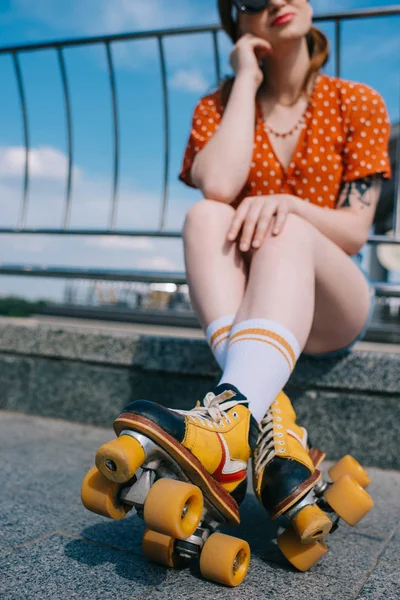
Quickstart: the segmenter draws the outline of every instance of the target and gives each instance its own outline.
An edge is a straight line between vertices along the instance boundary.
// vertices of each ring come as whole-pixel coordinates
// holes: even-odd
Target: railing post
[[[23,184],[23,197],[18,225],[18,230],[25,228],[26,224],[28,205],[29,177],[29,160],[30,144],[29,140],[28,117],[26,99],[22,74],[17,52],[13,52],[12,54],[15,73],[16,76],[23,122],[23,130],[25,149],[24,183]]]
[[[62,220],[62,228],[67,228],[69,224],[71,205],[72,172],[73,160],[73,142],[72,131],[71,108],[68,83],[65,62],[62,48],[58,46],[57,52],[61,77],[64,96],[65,113],[66,117],[67,137],[68,161],[68,169],[67,180],[66,197],[64,207],[64,212]]]
[[[163,43],[163,38],[160,34],[158,37],[158,43],[161,68],[162,85],[163,95],[164,133],[164,174],[163,191],[161,215],[159,227],[159,231],[163,231],[165,227],[166,214],[168,195],[169,165],[169,147],[170,143],[169,138],[169,122],[168,99],[168,92],[167,79],[165,55]]]
[[[340,78],[341,72],[341,21],[337,18],[335,21],[335,76]]]
[[[110,230],[114,230],[116,226],[117,201],[119,174],[119,132],[118,109],[117,95],[115,73],[111,51],[110,42],[105,43],[111,94],[113,123],[114,141],[114,155],[113,178],[113,184],[112,201],[109,219],[108,227]]]
[[[394,197],[394,233],[395,237],[400,239],[400,122],[398,125],[399,130],[396,145],[396,165]],[[399,115],[400,113],[400,85],[399,87]]]

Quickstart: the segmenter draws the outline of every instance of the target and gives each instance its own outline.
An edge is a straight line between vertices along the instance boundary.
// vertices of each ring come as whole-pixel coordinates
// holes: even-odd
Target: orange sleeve
[[[376,91],[369,87],[360,85],[357,89],[351,90],[351,103],[349,104],[347,121],[349,128],[344,150],[344,162],[343,181],[348,182],[370,175],[380,173],[389,180],[392,174],[388,149],[390,134],[390,121],[384,100]]]
[[[221,106],[217,98],[217,91],[212,94],[201,98],[194,110],[192,120],[192,126],[184,154],[182,165],[178,178],[188,186],[196,188],[191,178],[191,170],[195,156],[207,143],[218,128],[221,121]]]

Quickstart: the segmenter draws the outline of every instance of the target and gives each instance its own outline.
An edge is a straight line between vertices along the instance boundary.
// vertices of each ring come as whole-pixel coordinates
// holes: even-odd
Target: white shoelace
[[[274,401],[265,416],[260,423],[260,434],[258,442],[258,453],[255,465],[255,471],[257,475],[275,455],[279,453],[283,453],[287,450],[284,448],[276,448],[277,445],[284,446],[285,442],[282,440],[277,440],[274,438],[280,438],[285,436],[282,432],[274,432],[274,428],[282,429],[283,425],[275,423],[278,421],[282,421],[282,417],[275,415],[281,413],[281,409],[277,408],[278,404]]]
[[[237,404],[243,403],[247,403],[247,400],[235,400],[226,402],[231,398],[236,395],[234,391],[230,390],[226,390],[219,395],[215,395],[212,391],[207,393],[203,400],[203,407],[198,400],[198,403],[194,408],[189,410],[184,410],[172,409],[177,413],[188,416],[190,420],[196,422],[197,418],[202,425],[214,426],[214,424],[225,426],[221,422],[224,417],[227,423],[232,423],[227,414],[227,411]]]

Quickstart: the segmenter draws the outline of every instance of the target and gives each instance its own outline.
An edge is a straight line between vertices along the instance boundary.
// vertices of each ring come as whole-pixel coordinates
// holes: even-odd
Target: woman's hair
[[[297,101],[299,96],[307,90],[309,81],[313,74],[325,65],[329,57],[329,43],[327,38],[322,31],[313,26],[306,35],[306,39],[311,62],[299,95],[293,103]],[[239,38],[238,22],[233,19],[232,14],[232,0],[218,0],[218,8],[222,27],[235,45]],[[224,106],[227,105],[234,81],[234,77],[226,77],[220,84],[218,89],[221,93],[221,101]]]

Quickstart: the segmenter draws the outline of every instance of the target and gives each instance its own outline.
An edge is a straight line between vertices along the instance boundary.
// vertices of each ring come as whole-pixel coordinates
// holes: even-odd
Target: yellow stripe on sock
[[[230,339],[229,346],[230,346],[235,343],[238,342],[246,340],[259,341],[267,344],[273,347],[280,352],[286,361],[289,367],[290,372],[292,372],[294,365],[291,364],[288,358],[282,349],[282,348],[263,338],[246,337],[242,337],[242,338],[231,341]]]
[[[230,325],[228,325],[220,328],[214,332],[210,339],[210,346],[212,347],[213,344],[215,339],[219,336],[224,333],[229,332],[232,326]]]
[[[229,335],[227,335],[223,337],[219,340],[216,343],[213,349],[213,351],[215,351],[218,345],[229,338]]]
[[[296,362],[296,357],[293,349],[286,339],[272,331],[259,328],[250,328],[241,330],[232,335],[230,339],[232,340],[237,337],[241,336],[245,334],[255,334],[260,335],[271,338],[275,341],[280,343],[287,351],[292,359],[294,365]]]

